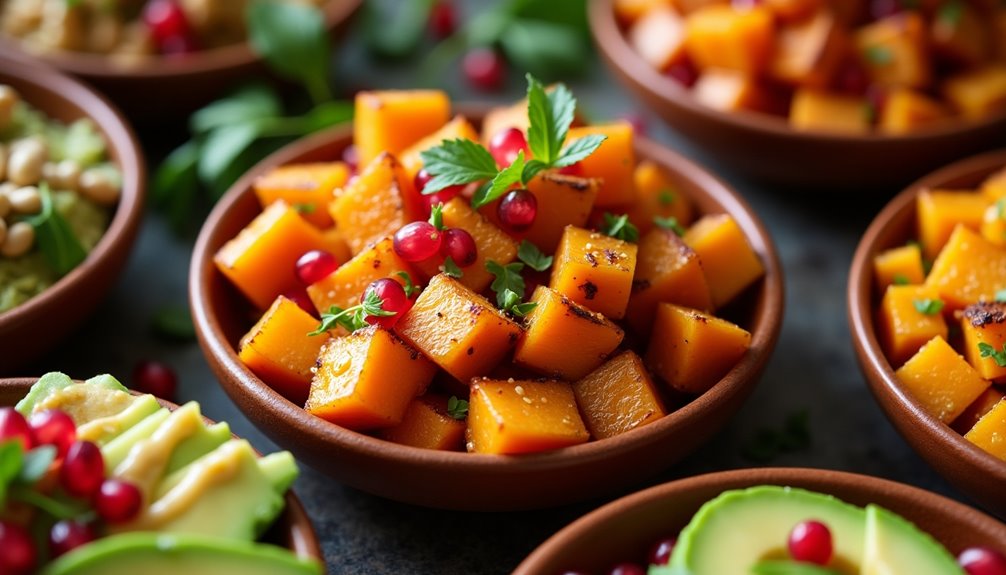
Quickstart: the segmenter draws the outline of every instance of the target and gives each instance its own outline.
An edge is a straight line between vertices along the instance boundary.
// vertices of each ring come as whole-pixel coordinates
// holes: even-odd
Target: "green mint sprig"
[[[469,409],[469,404],[468,400],[460,399],[456,396],[452,396],[448,399],[447,408],[448,415],[454,419],[461,420],[465,419],[467,417]]]
[[[537,271],[542,272],[548,269],[553,263],[554,257],[546,255],[534,244],[525,239],[520,244],[518,250],[518,256],[519,260],[531,268]]]
[[[520,262],[512,262],[504,266],[490,259],[486,264],[486,269],[495,277],[490,287],[497,295],[497,307],[506,313],[519,318],[529,313],[537,306],[537,302],[522,302],[522,295],[525,290],[525,282],[521,274],[525,264]]]
[[[337,306],[331,306],[327,312],[321,314],[321,321],[318,327],[313,331],[308,333],[309,336],[316,336],[324,333],[339,326],[343,327],[351,333],[366,326],[366,317],[388,317],[396,315],[396,311],[383,310],[383,299],[372,291],[367,291],[362,303],[344,309]]]
[[[639,232],[635,225],[630,222],[627,214],[616,216],[606,211],[603,215],[603,223],[601,229],[602,233],[611,237],[628,242],[637,242],[639,238]]]
[[[939,299],[923,298],[925,299],[913,299],[913,307],[920,313],[926,315],[936,315],[940,313],[944,307],[945,303]]]
[[[87,513],[86,506],[80,503],[70,503],[55,499],[35,489],[35,484],[45,475],[56,456],[56,448],[51,445],[40,446],[25,452],[20,441],[10,440],[0,442],[0,508],[6,507],[8,501],[16,501],[30,505],[58,520],[75,518]]]
[[[37,244],[45,260],[58,276],[62,276],[72,270],[86,258],[87,253],[65,218],[55,208],[49,187],[44,182],[38,187],[41,200],[41,209],[39,213],[24,220],[33,227]]]
[[[1003,344],[1002,350],[998,350],[988,343],[980,342],[977,347],[978,347],[980,353],[980,357],[993,359],[998,367],[1006,367],[1006,343]]]
[[[680,225],[679,221],[674,216],[668,217],[654,216],[653,219],[654,224],[660,228],[672,231],[680,237],[685,235],[686,231],[684,227]]]

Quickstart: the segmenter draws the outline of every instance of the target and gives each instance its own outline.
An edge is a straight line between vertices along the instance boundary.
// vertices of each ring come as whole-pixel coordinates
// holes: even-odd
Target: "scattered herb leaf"
[[[537,302],[531,302],[521,303],[522,296],[509,289],[505,289],[503,293],[503,303],[500,310],[519,318],[523,317],[537,307]]]
[[[192,341],[197,337],[189,309],[182,306],[166,306],[156,311],[151,321],[151,327],[156,335],[176,341]]]
[[[374,291],[367,291],[363,302],[345,309],[332,305],[327,312],[321,314],[321,321],[318,327],[313,331],[308,333],[309,337],[319,335],[340,326],[352,332],[367,326],[366,318],[370,316],[381,317],[388,317],[393,316],[398,312],[383,310],[383,301]]]
[[[0,507],[4,506],[7,498],[8,490],[12,481],[18,476],[22,467],[24,454],[22,445],[20,441],[7,440],[0,443]]]
[[[398,271],[395,276],[402,278],[405,283],[403,287],[406,297],[410,299],[422,289],[420,286],[415,285],[409,273],[405,271]]]
[[[442,231],[445,229],[442,212],[443,208],[443,203],[439,203],[431,207],[431,214],[429,219],[429,223],[434,226],[435,229]]]
[[[465,419],[467,417],[469,408],[469,403],[467,400],[461,399],[455,396],[451,396],[448,400],[447,407],[448,415],[453,418],[459,420]]]
[[[636,242],[639,238],[639,233],[637,228],[630,222],[627,214],[616,216],[606,211],[603,215],[602,233],[614,238],[629,242]]]
[[[887,46],[875,46],[867,47],[865,54],[867,60],[875,66],[884,66],[890,64],[894,61],[894,55]]]
[[[518,262],[513,262],[504,266],[493,260],[488,260],[485,265],[486,269],[496,277],[490,286],[497,296],[497,306],[502,309],[505,308],[506,300],[506,291],[510,291],[516,294],[523,294],[525,290],[525,283],[521,273],[525,264]]]
[[[926,298],[924,299],[913,299],[913,307],[920,313],[927,315],[935,315],[941,312],[945,304],[942,300]]]
[[[441,267],[441,271],[450,277],[457,279],[463,278],[463,271],[450,256],[448,256]]]
[[[312,203],[296,203],[292,205],[293,209],[299,213],[304,215],[308,215],[313,214],[316,210],[316,205]]]
[[[488,204],[503,196],[509,190],[511,186],[521,181],[525,165],[524,154],[522,149],[511,164],[497,173],[493,178],[489,186],[484,186],[477,191],[472,198],[471,202],[471,206],[476,209]]]
[[[37,244],[44,258],[58,276],[62,276],[72,270],[85,259],[87,254],[67,220],[55,208],[50,191],[47,185],[43,183],[38,186],[42,206],[40,213],[25,220],[34,228]]]
[[[998,302],[1006,302],[1006,289],[1002,289],[997,291],[994,297],[994,300]]]
[[[964,10],[964,6],[962,0],[946,0],[940,7],[936,17],[939,22],[948,26],[956,27],[961,24]]]
[[[554,257],[546,255],[533,243],[525,239],[520,244],[518,250],[518,258],[529,267],[540,272],[547,270],[552,265]]]
[[[681,226],[676,217],[668,217],[654,216],[653,220],[654,224],[663,229],[670,230],[679,236],[683,236],[686,232],[685,228]]]
[[[676,196],[674,192],[669,189],[661,189],[658,194],[658,202],[663,206],[668,206],[672,204],[676,201]]]
[[[16,480],[19,484],[28,485],[32,485],[44,475],[56,457],[56,448],[51,445],[44,445],[35,448],[24,454],[23,461]]]
[[[422,151],[420,155],[425,169],[434,176],[425,186],[422,193],[427,196],[451,186],[485,180],[491,180],[496,177],[499,171],[491,154],[481,144],[465,139],[446,140],[436,147]]]
[[[894,285],[908,285],[910,282],[909,278],[903,274],[897,274],[893,277],[892,281]]]
[[[411,0],[407,2],[396,2],[396,10],[379,11],[375,2],[365,2],[364,7],[365,38],[367,49],[379,57],[394,59],[406,57],[414,52],[426,31],[430,12],[434,4],[434,0]]]
[[[992,358],[999,367],[1006,367],[1006,343],[1003,344],[1002,350],[997,350],[991,345],[984,342],[978,343],[978,348],[980,352],[980,357],[984,358],[988,357]]]

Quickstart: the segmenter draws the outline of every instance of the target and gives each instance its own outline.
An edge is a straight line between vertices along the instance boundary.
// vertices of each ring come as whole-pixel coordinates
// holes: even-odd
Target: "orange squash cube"
[[[400,153],[398,157],[409,181],[413,181],[416,175],[423,167],[421,153],[437,146],[446,140],[464,139],[478,142],[479,136],[475,129],[465,117],[458,115],[431,134],[416,142]]]
[[[659,71],[665,70],[671,65],[682,60],[685,56],[685,24],[683,19],[671,6],[658,6],[649,11],[637,20],[628,31],[627,39],[634,49],[647,64]]]
[[[334,256],[337,262],[343,263],[348,261],[353,257],[348,244],[341,231],[333,227],[323,230],[322,232],[325,245],[324,249]]]
[[[365,430],[393,426],[401,422],[409,403],[427,387],[436,372],[436,367],[391,331],[375,326],[370,326],[345,336],[331,339],[322,350],[305,407],[306,411],[331,422],[355,430]]]
[[[681,13],[687,15],[706,7],[720,5],[724,6],[730,4],[730,0],[671,0],[672,5]]]
[[[653,10],[664,8],[671,6],[670,0],[614,0],[613,7],[616,17],[622,25],[630,25]]]
[[[922,406],[926,411],[948,425],[956,418],[989,387],[990,383],[982,378],[942,337],[938,336],[928,342],[895,373],[897,377],[909,392]]]
[[[822,0],[766,0],[762,3],[775,15],[777,19],[786,22],[800,21],[811,18],[821,9],[823,3]]]
[[[401,421],[398,425],[380,430],[377,435],[381,438],[398,444],[427,449],[454,451],[459,451],[463,448],[466,425],[463,420],[456,419],[448,414],[448,397],[440,395],[428,394],[412,400],[409,404]]]
[[[1006,110],[1006,65],[1000,64],[992,64],[962,73],[952,77],[944,82],[942,89],[944,97],[966,118],[974,120],[979,120]]]
[[[997,458],[1006,460],[1006,441],[1001,440],[1006,434],[1006,401],[1001,401],[991,410],[969,431],[965,435],[965,439]]]
[[[981,236],[993,244],[1002,247],[1006,247],[1006,196],[997,200],[986,208],[981,223],[980,230]]]
[[[255,180],[253,188],[263,208],[280,199],[299,209],[303,217],[319,228],[327,228],[333,223],[328,211],[328,205],[334,198],[335,190],[344,186],[349,177],[349,169],[345,163],[337,161],[288,165],[275,168]]]
[[[964,225],[959,224],[934,262],[924,285],[935,288],[946,303],[947,311],[962,309],[973,302],[993,300],[996,293],[1006,285],[1006,249],[992,244]]]
[[[931,125],[947,118],[949,113],[941,103],[925,95],[911,89],[895,89],[888,95],[880,115],[878,126],[881,131],[892,134],[905,134]]]
[[[685,243],[697,253],[706,276],[714,307],[719,308],[731,301],[745,289],[764,275],[764,268],[758,255],[751,246],[738,224],[729,214],[705,216],[688,229],[683,238]]]
[[[517,344],[514,357],[516,363],[550,377],[570,381],[580,379],[602,364],[619,345],[624,337],[623,330],[600,314],[586,309],[546,286],[538,286],[530,299],[538,305],[525,317],[525,334]]]
[[[572,384],[572,388],[587,428],[594,439],[602,439],[615,436],[649,424],[666,415],[666,410],[654,383],[645,369],[642,361],[633,351],[625,351],[605,363],[582,379]]]
[[[487,261],[492,260],[503,265],[516,260],[519,243],[472,208],[468,202],[461,198],[454,198],[442,207],[443,226],[467,230],[474,240],[477,248],[477,257],[474,263],[461,269],[464,275],[457,281],[476,292],[483,292],[491,283],[494,276],[484,267]],[[424,281],[438,274],[445,258],[438,256],[415,264]]]
[[[482,122],[481,141],[484,146],[488,147],[493,137],[504,130],[511,128],[517,128],[526,134],[529,124],[529,120],[527,112],[527,99],[525,98],[510,105],[493,107],[485,116]]]
[[[478,375],[489,373],[515,346],[522,332],[521,327],[503,314],[485,298],[443,273],[432,278],[409,312],[399,320],[396,329],[399,334],[457,380],[465,382]]]
[[[781,26],[777,34],[776,48],[770,62],[768,73],[775,79],[791,85],[815,88],[825,88],[832,80],[848,49],[848,39],[843,28],[836,20],[834,15],[828,10],[820,10],[810,18]]]
[[[393,240],[389,237],[371,246],[347,262],[323,279],[307,287],[307,292],[317,310],[324,312],[334,305],[344,309],[359,302],[359,298],[368,285],[378,279],[389,277],[404,284],[404,280],[398,276],[398,272],[414,273],[408,264],[398,256],[393,247]]]
[[[691,199],[679,189],[677,182],[662,168],[650,160],[641,160],[634,169],[634,182],[637,195],[636,202],[625,208],[630,220],[638,229],[641,237],[646,235],[654,226],[654,217],[675,218],[679,225],[686,227],[694,221],[694,209]]]
[[[946,339],[948,331],[947,325],[941,312],[943,304],[935,290],[922,286],[905,286],[891,285],[886,290],[877,311],[876,333],[885,354],[892,366],[898,367],[914,355],[920,347],[938,335]]]
[[[585,226],[600,192],[600,181],[596,179],[564,175],[553,171],[546,171],[533,178],[528,184],[528,190],[535,195],[537,203],[537,215],[530,228],[522,233],[515,233],[514,237],[523,238],[533,243],[546,253],[552,253],[558,245],[566,226],[570,225],[580,227]]]
[[[1006,168],[994,173],[984,180],[980,187],[980,192],[991,201],[995,201],[1006,197]]]
[[[926,48],[928,33],[924,18],[918,12],[906,11],[876,21],[859,29],[854,39],[858,55],[874,83],[888,87],[925,88],[930,84],[932,77],[930,59]]]
[[[450,102],[446,93],[438,90],[394,90],[388,91],[359,92],[356,96],[353,127],[354,141],[358,152],[360,165],[369,165],[382,151],[396,155],[424,137],[430,135],[446,123],[450,117]]]
[[[990,35],[990,28],[985,20],[985,16],[967,2],[957,2],[952,17],[946,16],[946,12],[938,11],[931,21],[930,28],[930,47],[934,53],[945,61],[966,67],[974,67],[988,60],[993,54],[993,46]]]
[[[686,20],[686,49],[692,60],[700,69],[719,68],[737,71],[751,77],[761,75],[767,68],[773,51],[775,31],[771,12],[762,7],[740,10],[724,4],[706,7],[689,14]]]
[[[982,195],[963,190],[923,190],[917,196],[917,222],[920,242],[923,247],[925,258],[934,259],[946,244],[956,226],[962,224],[975,231],[980,230],[985,211],[990,202]]]
[[[851,134],[863,134],[871,131],[871,119],[867,100],[863,98],[810,89],[798,89],[794,95],[789,115],[789,124],[796,129]]]
[[[640,239],[636,270],[626,316],[629,324],[638,335],[645,337],[650,334],[657,306],[661,301],[710,312],[713,308],[709,286],[698,255],[672,230],[653,229]]]
[[[320,231],[302,218],[296,210],[284,201],[280,200],[270,204],[250,223],[233,238],[223,245],[214,256],[214,262],[219,271],[226,277],[259,309],[267,309],[277,296],[300,285],[295,273],[295,263],[300,256],[310,250],[325,249],[325,241]]]
[[[725,320],[694,310],[661,302],[657,308],[656,317],[645,359],[648,367],[674,389],[686,393],[698,395],[708,390],[733,368],[750,347],[751,333]]]
[[[570,128],[567,138],[567,146],[587,135],[601,134],[607,137],[595,152],[578,163],[587,177],[599,180],[598,192],[594,204],[601,207],[632,203],[635,199],[633,171],[636,164],[634,144],[634,130],[626,121],[617,123]]]
[[[573,301],[613,319],[621,319],[624,315],[631,291],[636,264],[637,245],[572,226],[567,226],[555,254],[555,258],[549,287]]]
[[[394,233],[405,224],[419,218],[418,197],[412,192],[412,185],[398,161],[390,154],[381,154],[372,162],[350,183],[330,206],[330,213],[354,255],[358,254],[371,244]]]
[[[915,285],[924,283],[925,276],[920,247],[916,243],[886,250],[874,257],[873,264],[874,274],[879,291],[883,293],[891,285]]]
[[[953,421],[952,428],[963,436],[969,431],[1006,396],[1005,392],[995,386],[990,386],[962,413]]]
[[[707,69],[702,72],[692,89],[693,95],[699,102],[714,109],[724,111],[740,111],[744,110],[762,112],[773,114],[781,113],[784,108],[784,102],[775,91],[769,88],[757,78],[750,77],[741,72],[725,69]]]
[[[501,454],[516,454],[540,452],[585,443],[590,438],[579,413],[570,384],[559,381],[503,381],[481,378],[472,381],[467,430],[468,451],[476,453]]]
[[[983,378],[1000,383],[1006,381],[1006,365],[1000,365],[989,351],[1002,353],[1006,342],[1006,302],[983,302],[972,304],[964,309],[960,319],[963,336],[963,348],[964,356]]]

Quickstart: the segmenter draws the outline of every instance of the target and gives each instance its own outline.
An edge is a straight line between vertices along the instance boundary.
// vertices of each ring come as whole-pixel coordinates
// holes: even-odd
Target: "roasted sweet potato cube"
[[[399,160],[405,171],[407,178],[411,182],[424,165],[421,156],[422,152],[438,146],[445,140],[465,139],[478,142],[479,136],[475,129],[465,117],[458,115],[431,134],[417,141],[399,154]]]
[[[713,309],[710,289],[698,255],[672,230],[654,229],[640,239],[636,270],[626,317],[635,332],[644,337],[650,334],[657,306],[661,301],[706,311]]]
[[[758,78],[750,77],[739,71],[724,69],[707,69],[702,72],[692,89],[696,100],[712,108],[723,111],[739,111],[744,110],[771,113],[780,113],[784,108],[784,102],[776,91],[770,88]]]
[[[997,200],[986,208],[981,222],[980,231],[981,235],[992,244],[1002,247],[1006,247],[1006,196]]]
[[[985,196],[965,190],[922,190],[917,197],[917,223],[924,256],[931,259],[936,257],[946,244],[954,229],[958,224],[962,224],[975,231],[980,230],[985,211],[990,202]]]
[[[993,385],[987,389],[973,402],[969,405],[967,409],[956,418],[951,426],[954,430],[963,435],[969,431],[1006,396],[1006,392]]]
[[[538,305],[526,316],[526,330],[516,347],[514,358],[515,362],[547,376],[570,381],[582,378],[604,362],[619,345],[624,337],[622,329],[603,316],[571,301],[566,297],[545,286],[538,286],[530,299]]]
[[[438,90],[393,90],[360,92],[355,97],[354,140],[359,156],[360,165],[368,165],[382,152],[398,154],[422,138],[434,132],[450,119],[450,102],[446,93]]]
[[[259,309],[267,309],[277,296],[300,285],[295,274],[295,263],[306,251],[326,248],[324,237],[320,231],[301,217],[297,211],[284,201],[278,200],[268,206],[235,237],[224,244],[214,256],[214,262],[219,271],[233,283]]]
[[[748,9],[739,9],[726,5],[716,5],[703,8],[689,14],[686,20],[686,49],[693,62],[701,69],[718,68],[733,70],[751,77],[758,76],[767,69],[773,51],[775,31],[771,12],[761,6]]]
[[[556,252],[549,287],[564,295],[573,301],[613,319],[623,318],[631,291],[636,264],[637,245],[572,226],[567,226]]]
[[[1006,333],[1006,303],[994,301],[974,303],[964,309],[960,320],[963,336],[963,352],[965,357],[983,378],[999,383],[1006,381]]]
[[[448,414],[448,397],[436,394],[427,394],[410,401],[401,422],[397,425],[378,431],[378,437],[392,442],[419,448],[452,451],[459,451],[463,448],[466,425],[463,419],[456,419]]]
[[[705,216],[688,229],[683,238],[686,244],[698,254],[711,293],[713,306],[718,309],[731,301],[745,289],[764,275],[764,268],[758,255],[754,250],[736,221],[728,214]]]
[[[324,249],[334,256],[337,262],[341,264],[348,261],[353,257],[347,241],[341,231],[333,227],[325,229],[322,233],[325,245]]]
[[[567,145],[585,136],[595,134],[603,135],[607,138],[594,153],[579,162],[585,176],[600,180],[595,205],[602,207],[629,203],[635,201],[635,191],[633,173],[635,165],[634,130],[626,121],[617,123],[570,128],[567,138]]]
[[[390,154],[381,154],[372,162],[346,187],[335,201],[330,204],[329,212],[354,255],[358,254],[371,244],[394,233],[405,224],[420,217],[418,198],[413,192],[411,183],[398,161]]]
[[[989,387],[990,383],[982,378],[942,337],[937,336],[924,345],[915,355],[896,371],[896,376],[909,392],[922,406],[926,411],[948,425],[955,419],[980,395]]]
[[[675,390],[691,394],[701,394],[708,390],[733,368],[750,347],[751,333],[725,320],[691,309],[661,302],[657,308],[656,317],[645,359],[648,367]]]
[[[436,367],[394,333],[378,326],[371,326],[344,336],[331,339],[322,350],[305,407],[306,411],[331,422],[355,430],[366,430],[392,426],[400,423],[410,402],[426,388],[436,371]]]
[[[962,309],[973,302],[994,300],[996,292],[1006,286],[1006,248],[996,246],[962,224],[958,224],[941,252],[934,262],[924,285],[935,288],[945,302],[948,311]]]
[[[789,115],[789,124],[794,128],[800,130],[809,130],[851,134],[867,134],[871,128],[871,118],[870,109],[865,98],[811,89],[798,89],[794,95]]]
[[[489,373],[515,346],[522,332],[520,326],[505,316],[485,298],[443,273],[432,278],[409,312],[404,315],[395,327],[399,334],[457,380],[465,382],[478,375]]]
[[[991,30],[982,13],[974,6],[962,1],[944,2],[930,22],[930,47],[937,56],[950,63],[967,67],[978,66],[992,57],[994,47],[992,43]]]
[[[828,10],[821,10],[808,19],[782,25],[777,34],[776,48],[771,59],[768,72],[775,79],[791,85],[815,88],[824,88],[830,83],[846,53],[849,41],[842,26],[837,22],[834,15]]]
[[[1006,64],[1006,6],[996,11],[993,21],[993,36],[995,44],[995,51],[997,59],[1000,63]]]
[[[626,211],[630,220],[638,229],[641,237],[654,227],[654,217],[674,218],[679,225],[686,227],[691,224],[694,218],[694,209],[692,201],[684,192],[680,191],[676,181],[660,166],[649,160],[641,160],[634,169],[634,180],[637,198],[635,203],[627,207]]]
[[[1000,400],[972,429],[965,434],[965,439],[997,458],[1006,460],[1006,441],[1001,440],[1006,434],[1006,401]]]
[[[820,11],[824,2],[821,0],[765,0],[763,3],[766,8],[771,11],[776,18],[781,21],[788,22],[802,21],[811,18]]]
[[[931,125],[947,118],[949,113],[941,103],[919,92],[908,89],[896,89],[889,93],[881,111],[878,126],[881,131],[892,134],[905,134]]]
[[[965,117],[974,120],[979,120],[1006,110],[1006,65],[1000,64],[992,64],[956,75],[945,81],[942,88],[943,94],[947,101]]]
[[[672,6],[670,0],[614,0],[613,7],[616,17],[622,25],[629,26],[653,10]]]
[[[948,329],[942,313],[942,302],[934,289],[923,286],[913,285],[900,286],[891,284],[886,290],[877,311],[877,335],[885,354],[892,366],[898,367],[910,358],[925,344],[936,336],[947,337]]]
[[[930,84],[932,77],[931,65],[926,46],[928,34],[925,21],[919,13],[911,11],[905,11],[876,21],[859,29],[855,36],[856,49],[860,59],[873,81],[882,86],[890,87],[925,88]]]
[[[572,388],[587,428],[596,440],[612,437],[654,422],[666,414],[661,398],[641,359],[633,351],[625,351],[602,365],[582,379],[573,383]]]
[[[991,175],[983,181],[980,187],[980,192],[991,201],[995,201],[1000,199],[1006,197],[1006,168],[1001,169]]]
[[[925,279],[925,273],[922,261],[921,248],[915,243],[887,250],[874,257],[873,264],[874,274],[879,291],[883,293],[890,285],[915,285],[922,284]]]
[[[298,209],[303,217],[319,228],[327,228],[333,223],[327,209],[329,204],[334,198],[334,192],[345,184],[349,177],[349,168],[344,162],[334,162],[295,164],[277,167],[255,180],[253,187],[261,205],[265,207],[280,198]]]
[[[359,302],[359,298],[367,286],[375,280],[388,277],[404,283],[398,272],[414,273],[409,265],[397,255],[393,247],[393,240],[388,237],[371,246],[338,268],[328,276],[308,287],[307,292],[318,311],[325,312],[332,306],[346,308]]]
[[[525,98],[510,105],[494,107],[488,112],[482,122],[481,139],[483,145],[488,146],[492,138],[501,131],[511,128],[517,128],[526,134],[529,123],[527,111],[527,99]]]
[[[687,15],[706,7],[720,5],[730,5],[730,0],[671,0],[671,4],[681,13]]]
[[[589,435],[580,416],[570,384],[558,381],[493,380],[482,378],[472,380],[467,432],[468,450],[475,453],[504,454],[516,454],[546,451],[588,442]]]
[[[682,60],[685,56],[685,25],[684,20],[678,12],[668,5],[655,7],[637,20],[628,31],[628,40],[638,54],[652,67],[660,71],[666,70],[669,66]]]

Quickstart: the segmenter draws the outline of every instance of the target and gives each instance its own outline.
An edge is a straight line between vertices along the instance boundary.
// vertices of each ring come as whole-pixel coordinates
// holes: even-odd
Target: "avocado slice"
[[[125,460],[133,446],[140,440],[150,437],[170,416],[170,411],[163,408],[143,419],[102,447],[102,452],[107,471],[110,474]]]
[[[138,532],[107,537],[81,547],[57,559],[44,568],[40,575],[175,575],[182,573],[189,575],[216,575],[234,573],[245,575],[320,575],[323,569],[318,562],[299,558],[289,551],[280,547],[203,536],[169,535],[146,532]]]
[[[36,383],[32,385],[28,392],[15,406],[16,411],[20,412],[23,416],[28,417],[33,413],[36,405],[51,394],[55,392],[63,389],[73,384],[73,380],[68,376],[60,372],[49,372],[42,376]]]
[[[773,486],[761,486],[742,490],[727,491],[704,505],[680,534],[677,544],[667,567],[651,570],[651,574],[686,573],[693,575],[747,575],[758,561],[785,558],[788,535],[797,523],[811,519],[824,522],[832,532],[835,557],[832,567],[844,572],[856,573],[863,560],[866,525],[866,511],[831,496],[793,488]]]
[[[285,493],[292,485],[299,473],[294,457],[289,451],[283,451],[270,454],[259,458],[258,463],[260,469],[272,484],[274,489],[281,494]]]
[[[866,529],[865,552],[861,575],[891,575],[899,573],[910,573],[914,575],[963,575],[963,571],[954,558],[946,549],[928,534],[922,531],[910,522],[894,513],[875,505],[867,505],[866,510]]]
[[[117,413],[85,422],[78,422],[77,435],[79,439],[91,441],[103,446],[137,424],[144,419],[161,409],[160,405],[152,395],[138,396],[123,410]]]

